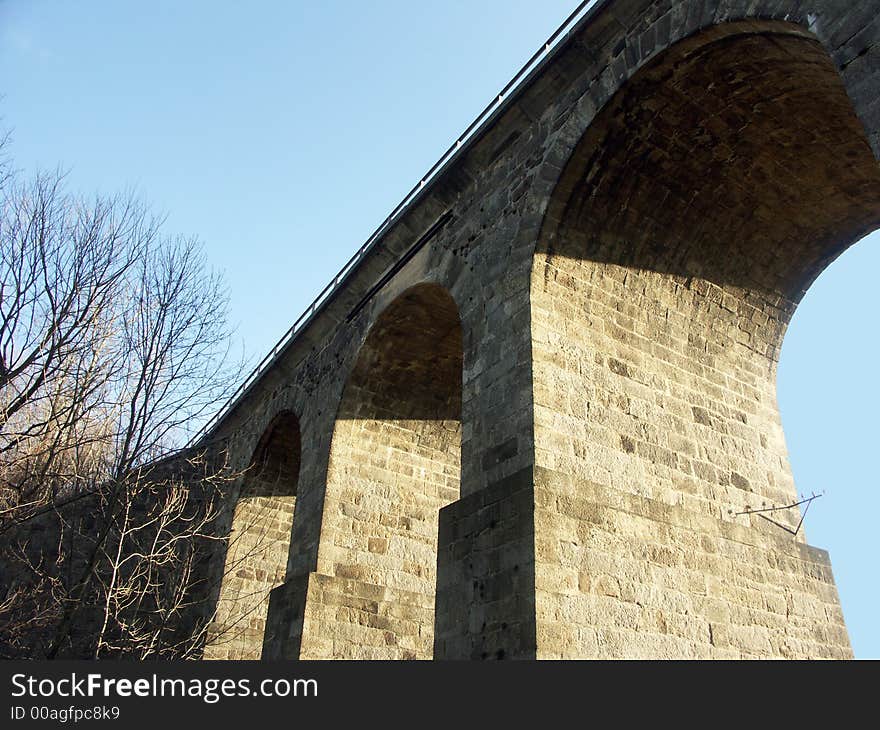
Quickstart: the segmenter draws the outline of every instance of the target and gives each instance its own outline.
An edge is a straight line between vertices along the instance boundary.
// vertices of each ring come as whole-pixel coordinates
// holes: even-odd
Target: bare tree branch
[[[85,656],[191,657],[198,654],[213,615],[202,606],[219,578],[204,567],[225,545],[220,518],[240,476],[231,470],[223,451],[168,457],[226,397],[241,366],[229,363],[228,293],[220,276],[208,270],[199,241],[162,235],[160,221],[132,196],[86,199],[67,193],[64,174],[58,171],[23,181],[11,170],[0,139],[0,536],[4,565],[0,581],[0,655]]]

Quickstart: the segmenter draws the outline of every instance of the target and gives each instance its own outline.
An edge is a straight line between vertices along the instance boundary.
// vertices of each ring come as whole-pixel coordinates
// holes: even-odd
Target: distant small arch
[[[259,440],[243,477],[238,497],[235,504],[216,615],[205,651],[205,658],[240,659],[260,659],[270,591],[284,581],[294,515],[301,458],[301,432],[298,417],[291,411],[282,411],[271,420]]]

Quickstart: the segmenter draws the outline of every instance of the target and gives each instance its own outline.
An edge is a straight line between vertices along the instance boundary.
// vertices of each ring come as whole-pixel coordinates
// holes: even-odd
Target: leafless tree
[[[5,159],[0,166],[0,535],[6,535],[4,562],[8,578],[0,579],[0,651],[15,653],[24,636],[40,635],[44,656],[79,655],[189,656],[195,652],[204,626],[190,626],[185,636],[179,632],[187,609],[206,592],[203,560],[217,540],[217,518],[235,479],[222,451],[185,453],[169,459],[228,392],[240,366],[230,367],[227,294],[221,278],[208,270],[198,241],[162,235],[161,222],[131,195],[85,199],[67,192],[63,173],[42,174],[23,182]],[[89,625],[90,639],[77,643],[77,626]]]

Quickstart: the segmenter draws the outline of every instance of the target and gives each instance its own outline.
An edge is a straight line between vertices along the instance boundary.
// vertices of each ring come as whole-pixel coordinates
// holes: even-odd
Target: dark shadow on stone
[[[299,423],[295,414],[290,411],[284,411],[275,416],[264,432],[255,450],[246,484],[240,497],[280,495],[296,497],[301,457],[301,436]]]
[[[422,283],[406,291],[382,312],[362,347],[346,388],[337,419],[460,420],[461,410],[462,352],[462,332],[456,303],[442,287]]]
[[[880,169],[832,60],[819,42],[792,35],[760,33],[723,38],[690,52],[683,43],[673,47],[635,75],[591,124],[566,166],[548,210],[548,220],[559,222],[546,228],[538,249],[549,257],[569,257],[708,281],[723,287],[739,287],[756,305],[766,303],[783,311],[776,324],[779,339],[797,303],[820,272],[844,250],[880,225]]]

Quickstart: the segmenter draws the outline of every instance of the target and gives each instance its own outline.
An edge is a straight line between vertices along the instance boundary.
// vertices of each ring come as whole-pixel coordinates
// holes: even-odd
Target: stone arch
[[[642,322],[625,311],[624,299],[665,320],[667,354],[674,361],[682,346],[705,353],[694,377],[710,378],[714,363],[734,360],[742,381],[752,387],[763,377],[772,389],[772,375],[787,322],[810,283],[841,251],[880,225],[880,171],[835,68],[823,47],[804,33],[753,33],[720,36],[711,42],[674,47],[639,72],[593,121],[571,156],[554,192],[537,248],[532,277],[533,309],[547,313],[540,300],[554,288],[572,293],[581,284],[578,300],[613,313],[619,328],[613,349],[636,351],[646,342],[622,343],[628,338],[648,338],[657,322]],[[610,359],[601,367],[626,371],[640,367],[636,356],[631,364]],[[693,332],[707,322],[717,329]],[[577,271],[562,271],[570,261]],[[762,400],[772,407],[772,392]]]
[[[462,365],[462,328],[457,306],[450,294],[438,284],[422,283],[405,290],[381,312],[367,335],[343,391],[333,433],[318,564],[325,595],[333,593],[338,600],[312,603],[307,620],[325,622],[333,628],[325,639],[333,645],[322,649],[304,642],[301,658],[317,654],[351,658],[428,658],[432,656],[437,564],[438,510],[460,497]]]
[[[665,656],[813,656],[846,655],[848,642],[830,576],[761,586],[765,610],[802,601],[803,614],[771,630],[765,626],[733,638],[712,634],[710,622],[686,619],[706,615],[705,574],[660,569],[689,563],[683,552],[693,534],[670,539],[669,510],[722,532],[715,519],[767,532],[760,520],[732,516],[741,509],[796,500],[775,395],[775,368],[786,325],[811,281],[844,249],[880,225],[880,168],[835,64],[813,35],[795,24],[756,23],[711,28],[660,53],[625,82],[594,117],[573,146],[550,197],[535,254],[531,279],[536,466],[579,479],[599,502],[640,499],[665,520],[638,540],[621,539],[622,527],[605,530],[581,525],[582,536],[566,554],[553,554],[553,575],[538,568],[537,584],[557,615],[578,615],[578,622],[551,627],[561,638],[556,644],[579,654]],[[732,568],[728,583],[714,586],[713,614],[730,618],[751,609],[736,598],[742,568]],[[605,549],[619,558],[599,572],[575,573],[570,597],[554,586],[563,573],[601,564]],[[708,564],[719,560],[715,537],[689,547]],[[818,637],[814,629],[817,615],[834,628]],[[550,521],[578,519],[571,504]],[[779,517],[795,523],[800,515],[794,510]]]
[[[301,458],[301,434],[298,417],[291,411],[284,410],[275,415],[260,437],[243,477],[235,504],[215,620],[206,649],[206,658],[259,659],[261,655],[270,591],[284,581],[296,501]]]

